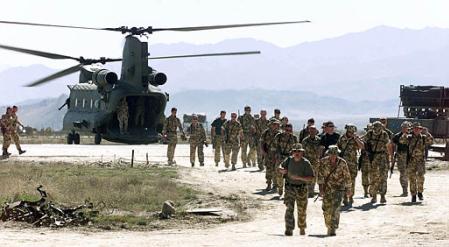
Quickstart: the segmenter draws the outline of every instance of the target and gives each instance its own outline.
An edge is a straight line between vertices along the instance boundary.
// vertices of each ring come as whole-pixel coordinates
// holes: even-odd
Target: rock
[[[160,217],[163,219],[168,219],[174,214],[175,214],[176,209],[175,211],[174,203],[173,202],[168,200],[163,203],[162,210],[160,214]]]

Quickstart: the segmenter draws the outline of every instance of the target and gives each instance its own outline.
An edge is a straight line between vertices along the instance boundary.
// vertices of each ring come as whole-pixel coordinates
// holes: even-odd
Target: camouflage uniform
[[[163,131],[162,133],[167,136],[168,143],[167,152],[168,164],[170,165],[174,163],[174,155],[177,142],[178,141],[177,136],[177,129],[179,129],[184,135],[181,124],[180,119],[175,116],[170,115],[166,120],[164,126]]]
[[[302,142],[302,145],[305,150],[305,154],[304,155],[310,162],[315,173],[315,175],[317,171],[319,166],[319,160],[321,155],[320,142],[320,138],[316,135],[313,137],[309,135],[309,136],[305,137]],[[309,186],[309,195],[310,197],[314,195],[314,190],[316,182],[317,177],[315,176],[313,181],[312,182]]]
[[[18,150],[20,154],[24,152],[25,151],[22,151],[20,143],[19,134],[18,135],[17,130],[19,123],[19,121],[17,116],[14,112],[11,116],[10,121],[11,127],[10,132],[11,138],[14,142],[17,150]]]
[[[3,155],[6,156],[10,154],[7,151],[11,143],[11,117],[9,114],[5,114],[3,115],[2,116],[0,122],[1,131],[3,136],[3,143],[2,147],[3,151]]]
[[[238,153],[240,148],[240,136],[242,129],[241,124],[237,121],[229,120],[224,124],[225,134],[226,132],[225,145],[225,167],[229,167],[231,160],[232,166],[233,171],[237,162]],[[232,155],[231,157],[231,153],[232,151]]]
[[[369,156],[366,150],[362,150],[359,158],[360,160],[358,161],[362,163],[361,164],[362,181],[362,185],[364,189],[364,197],[368,197],[369,192],[370,180],[369,173],[370,175],[370,168],[371,164],[370,163]]]
[[[223,124],[228,120],[224,119],[223,120],[219,117],[212,122],[212,127],[216,128],[215,133],[210,132],[212,136],[213,135],[212,141],[214,149],[214,160],[216,164],[217,166],[220,160],[220,155],[222,154],[224,159],[225,154],[224,139],[225,135],[223,125]],[[219,128],[218,130],[216,129]]]
[[[364,138],[365,142],[369,148],[369,152],[371,152],[372,160],[370,160],[371,165],[370,170],[370,193],[373,198],[372,201],[373,203],[377,202],[377,194],[380,193],[381,195],[381,202],[385,202],[385,195],[387,191],[387,180],[389,168],[387,157],[387,145],[390,139],[388,133],[382,129],[381,129],[376,132],[376,123],[374,123],[374,130],[368,131]]]
[[[260,118],[259,118],[255,120],[256,128],[256,138],[257,142],[256,144],[257,158],[257,162],[260,170],[263,170],[264,166],[263,156],[262,153],[260,139],[261,137],[263,132],[268,129],[269,120],[265,118],[264,119]]]
[[[409,157],[407,165],[407,171],[409,180],[410,188],[410,192],[414,197],[418,193],[421,198],[424,189],[425,161],[424,157],[426,145],[430,145],[433,143],[433,139],[432,134],[429,133],[425,134],[414,135],[416,134],[408,135],[402,135],[400,139],[400,143],[408,145],[409,149]]]
[[[314,173],[310,163],[307,159],[303,158],[298,162],[295,162],[293,157],[288,157],[279,165],[283,168],[287,170],[284,203],[286,206],[285,218],[286,232],[291,232],[295,227],[295,222],[294,213],[295,201],[297,206],[298,228],[303,230],[307,227],[306,220],[306,215],[308,200],[308,184],[302,181],[297,181],[289,179],[289,175],[294,175],[304,177],[314,177]]]
[[[126,99],[122,99],[117,107],[117,118],[119,122],[120,135],[121,134],[123,134],[127,132],[128,130],[128,119],[129,115],[128,110],[128,105]]]
[[[250,114],[245,113],[244,115],[240,116],[239,121],[241,124],[243,132],[243,138],[241,144],[241,159],[244,167],[246,167],[246,165],[251,166],[251,162],[253,166],[255,166],[256,160],[256,156],[255,127],[255,121],[254,117]],[[248,145],[249,147],[249,153],[248,150]]]
[[[358,146],[356,140],[354,139],[355,137],[350,138],[345,134],[340,137],[337,143],[338,148],[341,150],[340,157],[344,159],[346,162],[348,166],[350,172],[351,178],[351,182],[352,186],[351,191],[355,191],[355,182],[357,175],[358,171],[357,156]],[[353,202],[353,198],[347,198],[345,195],[344,200],[345,204],[349,202],[351,205]]]
[[[266,177],[267,189],[270,189],[272,184],[276,186],[274,178],[274,171],[276,164],[276,149],[274,145],[273,144],[275,136],[279,133],[280,133],[279,130],[273,130],[269,127],[268,129],[264,131],[261,137],[261,141],[262,148],[264,152],[264,159],[266,171]]]
[[[338,229],[340,216],[340,208],[345,191],[351,191],[352,185],[350,172],[345,160],[339,157],[336,157],[336,166],[331,163],[330,155],[325,157],[320,160],[320,166],[318,172],[318,183],[323,191],[323,199],[322,208],[326,226],[330,235],[335,234],[335,230]],[[333,146],[330,146],[330,154]]]
[[[400,142],[400,138],[404,135],[407,135],[407,133],[405,134],[402,131],[396,134],[395,134],[393,138],[392,137],[393,142],[396,146],[396,150],[395,157],[397,166],[399,173],[399,179],[401,186],[403,190],[403,196],[407,196],[408,185],[407,166],[407,160],[408,150],[409,148],[407,144],[401,143]]]
[[[280,165],[282,161],[283,161],[290,156],[290,152],[292,148],[297,142],[297,137],[295,136],[291,133],[285,132],[281,132],[283,133],[278,133],[275,137],[273,143],[273,145],[277,152],[276,163],[274,170],[274,181],[273,181],[277,186],[279,195],[282,196],[283,192],[284,184],[284,179],[282,174],[277,171],[277,169]]]
[[[206,140],[206,134],[205,130],[202,125],[202,124],[198,123],[194,124],[195,123],[192,123],[189,128],[189,132],[190,138],[189,137],[190,149],[190,161],[192,165],[193,166],[194,166],[195,160],[195,152],[197,149],[198,155],[198,159],[202,167],[204,164],[204,158],[203,145],[205,144]]]

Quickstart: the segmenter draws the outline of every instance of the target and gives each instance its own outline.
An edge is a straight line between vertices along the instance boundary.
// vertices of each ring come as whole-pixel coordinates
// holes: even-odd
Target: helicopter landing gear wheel
[[[67,136],[67,144],[71,145],[72,144],[74,143],[74,134],[73,133],[69,133]]]
[[[101,144],[102,138],[100,133],[96,133],[95,136],[94,143],[97,145]]]
[[[74,136],[74,144],[79,145],[80,143],[80,134],[79,133],[75,133]]]

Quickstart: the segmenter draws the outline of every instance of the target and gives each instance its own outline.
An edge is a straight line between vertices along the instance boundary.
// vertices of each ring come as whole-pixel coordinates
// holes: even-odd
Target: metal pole
[[[131,164],[131,168],[133,168],[134,158],[134,148],[132,151]]]

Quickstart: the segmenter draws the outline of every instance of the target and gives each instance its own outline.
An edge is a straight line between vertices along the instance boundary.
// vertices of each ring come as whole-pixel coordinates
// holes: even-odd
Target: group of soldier
[[[12,107],[7,107],[5,114],[2,115],[0,121],[0,125],[2,136],[3,136],[2,155],[3,158],[7,158],[11,155],[8,151],[10,145],[13,140],[17,149],[20,155],[26,152],[22,149],[20,143],[18,131],[18,126],[24,127],[20,122],[17,116],[18,109],[17,105]]]
[[[365,198],[371,197],[371,203],[377,203],[379,194],[382,205],[386,203],[388,171],[393,172],[394,165],[397,164],[401,184],[403,191],[402,196],[407,197],[409,187],[412,203],[423,199],[425,164],[424,156],[426,149],[433,141],[432,135],[418,123],[402,122],[402,132],[394,134],[387,128],[385,118],[367,125],[364,135],[359,136],[355,124],[345,124],[345,132],[341,135],[335,132],[335,124],[331,121],[324,122],[319,131],[313,118],[309,119],[306,126],[300,131],[299,138],[293,134],[293,127],[286,117],[281,118],[279,109],[274,110],[274,116],[268,119],[266,110],[262,110],[256,119],[251,113],[251,108],[246,105],[244,114],[240,116],[236,113],[231,113],[231,120],[226,120],[226,111],[221,111],[220,116],[211,123],[211,139],[214,150],[215,166],[219,165],[221,156],[223,156],[225,167],[235,171],[239,152],[241,153],[242,168],[258,166],[260,170],[265,170],[266,191],[277,191],[280,199],[283,194],[286,207],[285,220],[286,227],[285,235],[292,236],[295,225],[293,213],[296,202],[298,214],[298,225],[301,235],[305,235],[307,199],[314,197],[316,184],[319,188],[318,195],[323,198],[322,210],[329,235],[334,236],[339,224],[341,204],[352,208],[356,177],[361,170]],[[190,148],[190,159],[192,168],[195,164],[195,154],[197,150],[200,166],[204,166],[204,158],[203,145],[207,145],[205,128],[198,122],[197,116],[193,116],[192,124],[188,129]],[[171,114],[166,120],[163,132],[168,141],[167,155],[169,165],[174,164],[174,153],[177,141],[177,128],[182,133],[181,137],[186,140],[186,135],[176,114],[177,110],[173,108]]]

